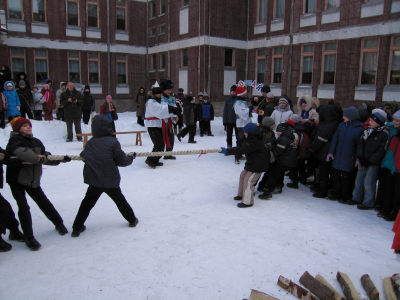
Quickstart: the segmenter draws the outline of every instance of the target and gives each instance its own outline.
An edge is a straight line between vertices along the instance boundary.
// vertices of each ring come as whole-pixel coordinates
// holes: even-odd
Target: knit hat
[[[90,92],[90,86],[89,85],[85,85],[85,91],[87,88]]]
[[[112,96],[111,95],[107,95],[106,98],[106,100],[111,99],[112,101]]]
[[[397,112],[392,115],[392,118],[400,121],[400,110],[397,111]]]
[[[286,100],[288,99],[282,98],[279,99],[279,104],[282,103],[284,103],[287,107],[289,104],[290,103]]]
[[[289,124],[286,123],[282,123],[278,125],[276,129],[277,132],[284,132],[287,128],[288,130]]]
[[[232,85],[230,89],[230,91],[236,91],[237,87],[236,85]]]
[[[32,89],[32,90],[36,88],[37,89],[39,89],[37,85],[34,85]]]
[[[19,132],[19,131],[23,124],[28,123],[29,123],[32,128],[32,126],[31,121],[25,118],[19,117],[15,117],[14,119],[10,121],[10,123],[14,132]]]
[[[383,126],[385,124],[387,117],[387,113],[381,109],[375,109],[374,108],[373,113],[370,118],[372,119],[381,126]]]
[[[193,96],[189,95],[186,96],[186,101],[189,102],[193,101],[194,100]]]
[[[164,90],[171,89],[174,87],[173,82],[172,84],[171,80],[165,80],[160,83],[160,87]]]
[[[307,105],[307,101],[305,99],[301,99],[300,104],[306,103]]]
[[[343,113],[343,117],[344,116],[351,120],[355,120],[359,118],[359,114],[357,109],[354,106],[350,106],[352,107],[348,107]]]
[[[296,124],[300,122],[300,117],[296,114],[292,114],[289,119],[293,121],[294,121],[295,125]]]
[[[197,96],[198,97],[202,96],[203,98],[204,94],[201,92],[199,92]]]
[[[292,120],[287,120],[289,121],[284,122],[289,125],[289,128],[290,126],[293,130],[295,127],[295,122]]]
[[[270,99],[274,99],[275,96],[274,96],[273,92],[268,92],[267,94],[267,98]]]
[[[235,90],[236,95],[242,97],[240,96],[245,96],[247,94],[247,90],[244,87],[240,86],[238,88],[237,86],[236,92]]]
[[[249,133],[247,134],[252,135],[257,132],[258,128],[258,126],[254,123],[249,123],[243,128],[243,132],[245,133]]]
[[[19,82],[19,86],[26,86],[26,84],[24,80],[20,80]]]
[[[367,110],[367,104],[366,103],[362,103],[359,105],[359,109],[363,109]]]
[[[262,126],[267,127],[268,127],[275,124],[275,120],[270,117],[263,117],[262,122]]]
[[[10,81],[7,85],[7,88],[9,86],[13,87],[13,85]]]
[[[268,93],[270,92],[270,87],[268,85],[264,85],[261,90],[261,92]]]
[[[163,93],[163,89],[160,87],[153,87],[152,90],[152,92],[154,96],[158,94],[162,94]]]
[[[184,92],[184,89],[183,88],[179,88],[178,91],[179,92]]]

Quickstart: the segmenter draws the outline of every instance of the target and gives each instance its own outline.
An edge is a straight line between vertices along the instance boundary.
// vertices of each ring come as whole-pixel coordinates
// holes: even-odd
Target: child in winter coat
[[[289,103],[287,99],[283,98],[282,97],[279,101],[278,107],[277,105],[271,116],[271,118],[275,120],[275,130],[279,124],[284,123],[290,119],[290,117],[293,113],[290,109]]]
[[[240,174],[238,194],[233,200],[242,200],[242,202],[237,205],[240,208],[252,207],[254,203],[254,193],[255,185],[262,173],[268,171],[269,157],[269,153],[262,140],[262,130],[259,130],[258,126],[253,123],[248,123],[243,129],[245,140],[241,146],[227,149],[228,148],[220,148],[222,149],[220,153],[227,155],[239,155],[246,154],[246,161],[244,169]]]
[[[233,107],[234,104],[236,99],[236,91],[237,87],[236,85],[232,85],[230,89],[230,96],[225,102],[224,108],[223,111],[223,124],[226,130],[227,136],[227,147],[230,148],[232,147],[232,141],[233,131],[235,131],[235,135],[237,139],[236,117]]]
[[[309,120],[313,120],[318,123],[319,121],[319,117],[317,112],[313,107],[314,102],[312,97],[308,95],[304,95],[299,98],[297,103],[298,113],[301,122],[305,122]]]
[[[44,120],[49,120],[47,121],[53,120],[53,111],[56,107],[55,97],[53,92],[48,84],[45,84],[41,92],[43,96],[44,100],[43,105],[44,116]]]
[[[205,136],[203,135],[207,132],[208,137],[209,136],[214,136],[211,131],[211,128],[210,121],[214,120],[214,112],[213,105],[209,102],[209,98],[208,96],[204,96],[203,101],[199,106],[200,131],[200,137]]]
[[[114,120],[116,119],[117,111],[116,107],[115,106],[112,102],[112,96],[107,94],[105,103],[100,107],[100,114],[105,115],[112,123],[113,129],[115,133],[116,131]]]
[[[56,93],[56,99],[57,111],[56,116],[57,114],[57,120],[60,120],[65,121],[64,114],[64,106],[60,104],[60,100],[61,94],[67,90],[66,86],[66,82],[62,81],[60,83],[60,88]]]
[[[29,119],[33,119],[32,107],[33,105],[33,97],[30,89],[27,88],[24,80],[19,81],[19,87],[17,90],[17,94],[18,94],[21,105],[20,110],[21,116],[25,118],[26,114],[27,115]]]
[[[42,93],[38,92],[38,88],[36,84],[35,86],[34,84],[32,92],[34,104],[34,119],[37,120],[42,120],[42,116],[43,104],[45,100]]]
[[[120,187],[120,176],[118,166],[123,167],[131,165],[135,156],[128,156],[122,151],[121,146],[117,139],[112,137],[113,131],[113,126],[111,121],[103,115],[98,115],[93,118],[92,129],[93,138],[89,140],[85,148],[80,154],[84,159],[84,169],[83,174],[85,183],[89,185],[85,196],[82,201],[74,222],[72,228],[73,228],[72,237],[78,237],[86,228],[84,224],[92,209],[102,194],[105,193],[114,201],[123,217],[129,222],[129,227],[134,227],[138,224],[138,220],[129,204],[122,193]]]
[[[22,229],[26,238],[26,245],[33,250],[38,250],[41,246],[39,242],[34,238],[32,227],[32,220],[28,203],[26,197],[26,192],[39,207],[46,216],[54,225],[60,235],[64,235],[68,232],[63,223],[63,220],[48,198],[46,196],[40,186],[40,181],[42,173],[42,164],[51,165],[57,165],[61,162],[71,161],[67,156],[61,161],[49,161],[46,156],[51,154],[45,151],[45,147],[40,140],[32,136],[31,122],[28,119],[17,117],[10,122],[13,129],[6,150],[13,155],[17,156],[23,163],[17,167],[11,166],[7,166],[6,177],[8,183],[19,208],[18,214]]]
[[[377,176],[381,161],[384,156],[386,151],[389,134],[385,127],[386,117],[386,112],[377,108],[371,116],[369,128],[365,129],[361,137],[358,142],[356,154],[357,158],[356,163],[356,167],[358,167],[358,171],[354,190],[352,200],[347,201],[346,204],[353,205],[358,204],[357,208],[361,210],[368,210],[374,208]]]
[[[198,113],[197,112],[197,107],[198,107],[195,103],[195,98],[187,94],[186,99],[183,103],[183,120],[186,126],[187,127],[183,128],[181,132],[177,134],[177,137],[180,142],[183,137],[185,137],[188,132],[189,134],[189,138],[188,143],[196,143],[196,141],[194,141],[194,137],[196,132],[196,122]]]
[[[333,160],[332,164],[333,172],[333,195],[328,198],[331,200],[339,200],[340,203],[344,203],[352,198],[352,193],[354,186],[354,181],[352,175],[356,159],[356,154],[357,144],[363,131],[363,124],[357,119],[359,118],[358,111],[353,105],[344,111],[343,116],[344,122],[340,123],[333,137],[327,157],[327,161]]]
[[[90,87],[89,85],[85,85],[85,87],[84,91],[82,95],[83,101],[82,109],[83,119],[82,117],[83,122],[87,125],[88,124],[90,119],[91,113],[95,111],[95,101],[90,91]]]
[[[7,102],[7,113],[8,121],[10,121],[16,117],[17,116],[21,116],[20,110],[20,106],[21,106],[19,97],[16,91],[15,90],[14,84],[12,81],[9,81],[5,82],[4,87],[5,91],[2,93],[6,96]]]

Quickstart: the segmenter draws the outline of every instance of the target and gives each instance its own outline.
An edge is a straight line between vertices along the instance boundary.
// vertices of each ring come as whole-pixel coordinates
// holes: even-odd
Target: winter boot
[[[235,164],[240,164],[239,159],[240,158],[235,158]]]
[[[208,136],[214,136],[211,131],[208,133]]]
[[[167,160],[176,160],[176,157],[174,156],[164,156],[164,159]]]
[[[86,226],[84,224],[83,227],[79,230],[75,230],[74,228],[71,234],[71,237],[78,237],[80,234],[81,233],[85,231],[86,230]]]
[[[0,233],[0,252],[6,252],[11,250],[12,249],[12,245],[4,241]]]
[[[287,183],[286,186],[293,189],[298,189],[299,187],[297,183],[291,182],[289,183]]]
[[[68,231],[64,225],[64,224],[59,225],[61,226],[56,226],[55,228],[58,232],[61,235],[65,235],[69,232]]]
[[[182,138],[182,137],[180,132],[176,135],[179,141],[180,143]]]
[[[237,200],[239,201],[243,199],[242,198],[241,196],[237,196],[232,199]]]
[[[320,192],[317,192],[312,195],[312,196],[316,198],[327,198],[328,195],[324,193]]]
[[[137,223],[138,224],[139,221],[136,217],[134,221],[129,223],[129,227],[136,227]]]
[[[39,249],[41,246],[41,244],[33,237],[31,237],[27,239],[25,243],[26,243],[26,244],[30,249],[35,251]]]
[[[275,194],[281,194],[282,192],[282,187],[277,187],[270,193]]]
[[[14,228],[16,229],[10,229],[9,240],[15,240],[20,242],[24,242],[27,240],[22,232],[21,233],[18,227]]]
[[[176,137],[177,133],[177,129],[178,128],[174,127],[174,134]]]
[[[254,205],[250,204],[248,205],[243,203],[239,203],[236,205],[240,208],[244,208],[251,207]]]
[[[272,198],[272,194],[271,193],[268,189],[264,189],[264,193],[258,196],[258,198],[263,200],[267,200],[271,198]]]
[[[194,141],[188,141],[188,143],[193,143],[193,144],[197,143],[197,142],[193,140]]]
[[[203,137],[204,135],[204,133],[200,133],[200,137]]]
[[[163,166],[163,163],[159,162],[154,163],[155,166]]]
[[[149,167],[149,168],[154,169],[156,168],[156,165],[151,161],[147,159],[145,162]]]

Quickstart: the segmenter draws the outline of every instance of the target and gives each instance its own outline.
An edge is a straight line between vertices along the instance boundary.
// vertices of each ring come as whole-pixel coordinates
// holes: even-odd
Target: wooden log
[[[320,282],[322,283],[334,292],[334,299],[337,300],[346,300],[341,294],[341,293],[334,288],[322,275],[318,274],[315,278]]]
[[[344,294],[347,300],[361,300],[359,295],[358,295],[357,291],[351,281],[347,274],[340,272],[338,272],[337,275],[337,279],[339,282],[342,288]]]
[[[303,285],[319,298],[321,300],[333,300],[334,298],[334,292],[332,291],[322,283],[318,281],[306,271],[301,277],[299,281],[302,285]]]
[[[386,295],[387,300],[398,300],[396,294],[395,290],[394,290],[392,282],[391,277],[385,277],[383,281],[384,290]]]
[[[364,274],[361,278],[361,282],[364,289],[366,291],[368,296],[371,300],[375,300],[379,299],[379,293],[374,284],[370,278],[371,277],[367,274]]]
[[[280,300],[276,298],[264,293],[257,290],[252,290],[251,293],[249,300]]]
[[[294,283],[290,280],[282,276],[280,276],[278,280],[277,284],[284,289],[298,298],[304,300],[318,300],[318,298],[311,294],[309,291]]]

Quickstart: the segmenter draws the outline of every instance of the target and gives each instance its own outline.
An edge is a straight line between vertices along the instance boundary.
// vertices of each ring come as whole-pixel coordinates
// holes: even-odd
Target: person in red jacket
[[[54,108],[55,110],[56,106],[55,97],[53,92],[48,84],[45,84],[42,89],[41,93],[42,93],[44,99],[43,108],[44,115],[44,120],[53,120],[53,116],[52,113]]]

